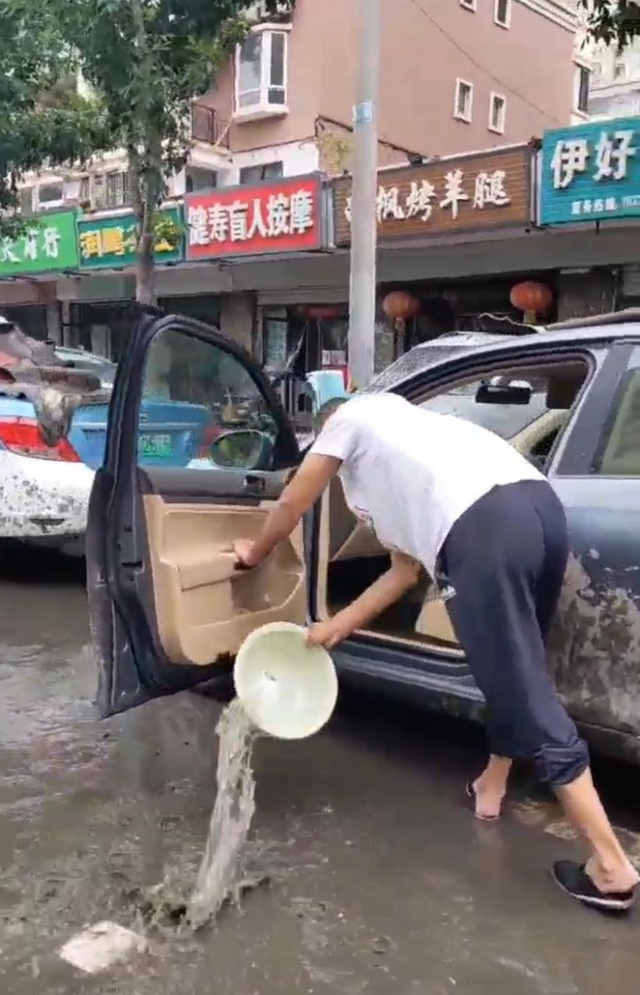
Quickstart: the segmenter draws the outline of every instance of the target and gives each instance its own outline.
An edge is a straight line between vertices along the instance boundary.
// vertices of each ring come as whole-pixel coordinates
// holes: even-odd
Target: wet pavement
[[[160,701],[106,723],[96,722],[91,705],[95,680],[81,571],[67,562],[40,554],[0,565],[0,992],[9,995],[268,995],[292,992],[388,995],[597,995],[624,995],[637,989],[639,915],[618,922],[582,909],[554,889],[544,874],[550,860],[577,852],[553,805],[520,782],[506,818],[498,825],[477,824],[465,808],[461,785],[482,763],[481,740],[472,728],[366,700],[341,711],[328,729],[308,742],[290,745],[261,739],[256,749],[257,814],[252,835],[252,860],[271,875],[271,884],[246,895],[241,908],[227,908],[215,926],[194,936],[171,930],[147,930],[148,950],[93,977],[63,963],[57,952],[82,926],[108,920],[142,933],[140,891],[171,873],[184,883],[194,880],[214,797],[217,703],[190,693]],[[599,776],[612,782],[616,816],[626,824],[625,840],[640,855],[631,787],[638,775],[607,766]]]

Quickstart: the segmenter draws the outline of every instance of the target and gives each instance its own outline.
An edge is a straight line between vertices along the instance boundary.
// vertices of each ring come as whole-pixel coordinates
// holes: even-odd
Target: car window
[[[210,342],[169,328],[160,332],[150,345],[147,355],[138,430],[138,464],[145,466],[184,467],[196,470],[223,468],[265,469],[269,467],[277,432],[275,422],[257,385],[242,363],[229,353]]]
[[[547,411],[546,390],[546,382],[542,381],[537,382],[525,381],[533,387],[529,404],[523,405],[484,404],[476,401],[477,390],[488,380],[479,380],[450,389],[445,393],[432,397],[421,403],[420,407],[439,413],[463,418],[492,431],[506,439],[512,439]],[[508,382],[517,383],[522,382],[503,378]]]
[[[630,477],[640,477],[640,370],[636,369],[628,372],[618,393],[615,408],[605,431],[605,436],[595,463],[594,472],[602,475]]]

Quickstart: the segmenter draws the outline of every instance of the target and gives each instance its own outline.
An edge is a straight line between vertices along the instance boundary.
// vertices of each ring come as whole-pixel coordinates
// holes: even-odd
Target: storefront
[[[96,217],[84,216],[78,220],[77,229],[79,272],[84,279],[79,282],[78,293],[81,299],[69,301],[65,312],[65,344],[82,348],[117,362],[120,357],[134,320],[135,279],[132,273],[136,259],[137,226],[134,213],[122,213],[111,217]],[[161,234],[156,238],[155,261],[157,266],[177,265],[184,257],[183,227],[180,210],[176,207],[162,212]]]
[[[548,281],[550,302],[545,318],[554,317],[554,277],[548,280],[541,267],[503,275],[497,265],[495,272],[459,277],[434,274],[434,259],[440,262],[445,252],[460,259],[468,252],[468,247],[482,245],[483,254],[489,257],[502,238],[524,238],[534,223],[535,148],[525,145],[441,159],[424,164],[380,171],[378,194],[378,335],[394,332],[392,348],[379,350],[381,363],[418,343],[455,329],[488,330],[523,320],[523,312],[513,303],[513,288],[525,281]],[[335,241],[340,249],[351,246],[351,181],[347,177],[334,183]],[[399,278],[388,279],[395,272],[404,274]]]
[[[580,231],[584,234],[584,242],[595,235],[601,241],[611,236],[626,237],[637,246],[640,242],[640,122],[637,117],[582,124],[575,127],[546,132],[542,143],[540,181],[540,224],[557,235]],[[558,275],[558,315],[563,319],[608,312],[640,304],[640,273],[636,262],[618,262],[610,253],[607,264],[598,266],[567,266]]]
[[[266,263],[282,277],[279,289],[250,291],[255,302],[250,343],[256,356],[273,372],[290,371],[298,376],[326,364],[344,365],[346,358],[346,307],[343,297],[335,306],[331,289],[322,294],[285,284],[291,261],[325,250],[327,246],[327,191],[321,177],[314,175],[279,179],[255,185],[187,195],[185,205],[187,224],[187,262],[198,263],[209,261],[238,272],[243,264]]]
[[[34,222],[34,226],[14,241],[6,239],[0,243],[0,314],[17,323],[25,333],[37,339],[60,338],[60,310],[56,295],[56,285],[52,275],[61,271],[78,269],[78,253],[76,231],[76,214],[71,210],[40,215]]]

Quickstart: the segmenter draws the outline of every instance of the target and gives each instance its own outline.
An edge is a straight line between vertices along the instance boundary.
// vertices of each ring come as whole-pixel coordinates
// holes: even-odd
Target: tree
[[[588,34],[593,38],[623,48],[640,34],[640,5],[639,0],[579,0],[580,4],[586,13]]]
[[[129,162],[130,188],[138,229],[137,264],[137,298],[142,304],[154,302],[154,243],[158,221],[157,212],[166,192],[166,180],[186,164],[190,147],[190,112],[193,99],[211,88],[217,70],[249,29],[247,11],[256,7],[255,0],[3,0],[19,11],[26,31],[34,15],[57,25],[67,47],[76,55],[84,77],[102,107],[111,145],[126,149]],[[295,0],[268,0],[262,5],[266,14],[273,17],[294,5]]]
[[[82,161],[97,144],[108,145],[103,116],[95,101],[82,99],[77,92],[74,61],[69,54],[64,54],[61,38],[39,11],[35,11],[34,23],[26,30],[20,11],[13,10],[10,4],[0,0],[0,168],[0,239],[18,237],[33,220],[26,221],[17,213],[19,180],[28,171],[41,169],[46,163],[55,166]]]

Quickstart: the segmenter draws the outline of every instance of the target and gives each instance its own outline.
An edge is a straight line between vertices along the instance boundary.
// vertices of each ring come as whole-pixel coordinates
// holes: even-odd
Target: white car
[[[18,539],[56,547],[68,552],[82,552],[89,500],[95,472],[103,458],[109,397],[115,373],[115,364],[79,350],[55,348],[55,367],[0,364],[0,539]],[[89,378],[78,378],[75,374],[94,374]],[[81,386],[83,379],[90,389],[84,390]]]

